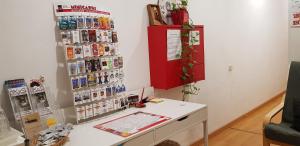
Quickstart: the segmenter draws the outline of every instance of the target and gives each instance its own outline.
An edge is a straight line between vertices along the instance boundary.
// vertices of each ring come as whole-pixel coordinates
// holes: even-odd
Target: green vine
[[[185,101],[189,95],[198,95],[200,90],[200,88],[196,86],[196,84],[194,81],[194,76],[193,71],[195,64],[199,63],[195,60],[195,59],[193,55],[197,50],[194,48],[194,44],[198,42],[199,41],[195,38],[200,36],[191,36],[191,31],[195,30],[195,28],[191,20],[190,22],[182,25],[181,37],[182,45],[181,59],[182,61],[182,71],[181,80],[183,81],[184,85],[182,91],[183,97],[183,101]]]
[[[172,10],[183,9],[187,9],[188,4],[188,0],[180,0],[180,3],[172,3]]]
[[[198,42],[198,39],[195,38],[200,36],[195,36],[191,35],[191,31],[195,30],[195,28],[191,19],[186,23],[182,25],[181,36],[182,47],[181,54],[179,52],[178,56],[181,57],[182,68],[181,79],[184,85],[182,90],[183,98],[182,100],[184,101],[191,95],[198,95],[200,90],[200,88],[196,86],[196,84],[194,81],[194,76],[193,72],[195,64],[199,63],[195,60],[195,59],[193,55],[197,50],[194,48],[194,44]],[[175,11],[184,9],[187,10],[188,2],[188,0],[178,0],[178,2],[174,3],[172,3],[172,10]]]

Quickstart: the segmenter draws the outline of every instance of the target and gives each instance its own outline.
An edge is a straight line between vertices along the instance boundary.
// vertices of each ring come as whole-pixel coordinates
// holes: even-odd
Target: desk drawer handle
[[[178,121],[182,121],[188,118],[188,116],[184,116],[186,117],[183,117],[177,120]]]

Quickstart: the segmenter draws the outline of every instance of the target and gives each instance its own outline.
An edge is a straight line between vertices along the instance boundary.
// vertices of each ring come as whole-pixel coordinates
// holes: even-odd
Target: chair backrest
[[[293,107],[294,103],[292,103],[296,100],[299,101],[300,99],[300,62],[292,62],[290,67],[289,74],[288,83],[287,87],[285,100],[282,117],[282,121],[285,122],[292,123],[294,120],[294,111]]]

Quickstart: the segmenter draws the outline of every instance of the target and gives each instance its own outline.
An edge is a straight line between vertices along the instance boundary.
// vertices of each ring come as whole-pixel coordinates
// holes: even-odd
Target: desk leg
[[[204,146],[208,146],[208,127],[207,120],[203,121],[203,128],[204,142]]]

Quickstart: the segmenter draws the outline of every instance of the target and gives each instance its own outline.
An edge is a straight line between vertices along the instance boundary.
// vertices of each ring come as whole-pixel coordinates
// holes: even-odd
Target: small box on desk
[[[151,86],[158,89],[168,89],[183,85],[183,81],[181,80],[182,70],[182,63],[181,59],[172,60],[168,60],[167,34],[168,30],[182,30],[182,25],[163,25],[159,26],[148,26],[148,38],[149,52],[150,66]],[[199,81],[205,79],[205,75],[204,52],[204,31],[202,25],[196,25],[194,31],[199,31],[199,45],[193,45],[196,50],[193,54],[194,60],[198,63],[194,64],[193,71],[194,81]]]

